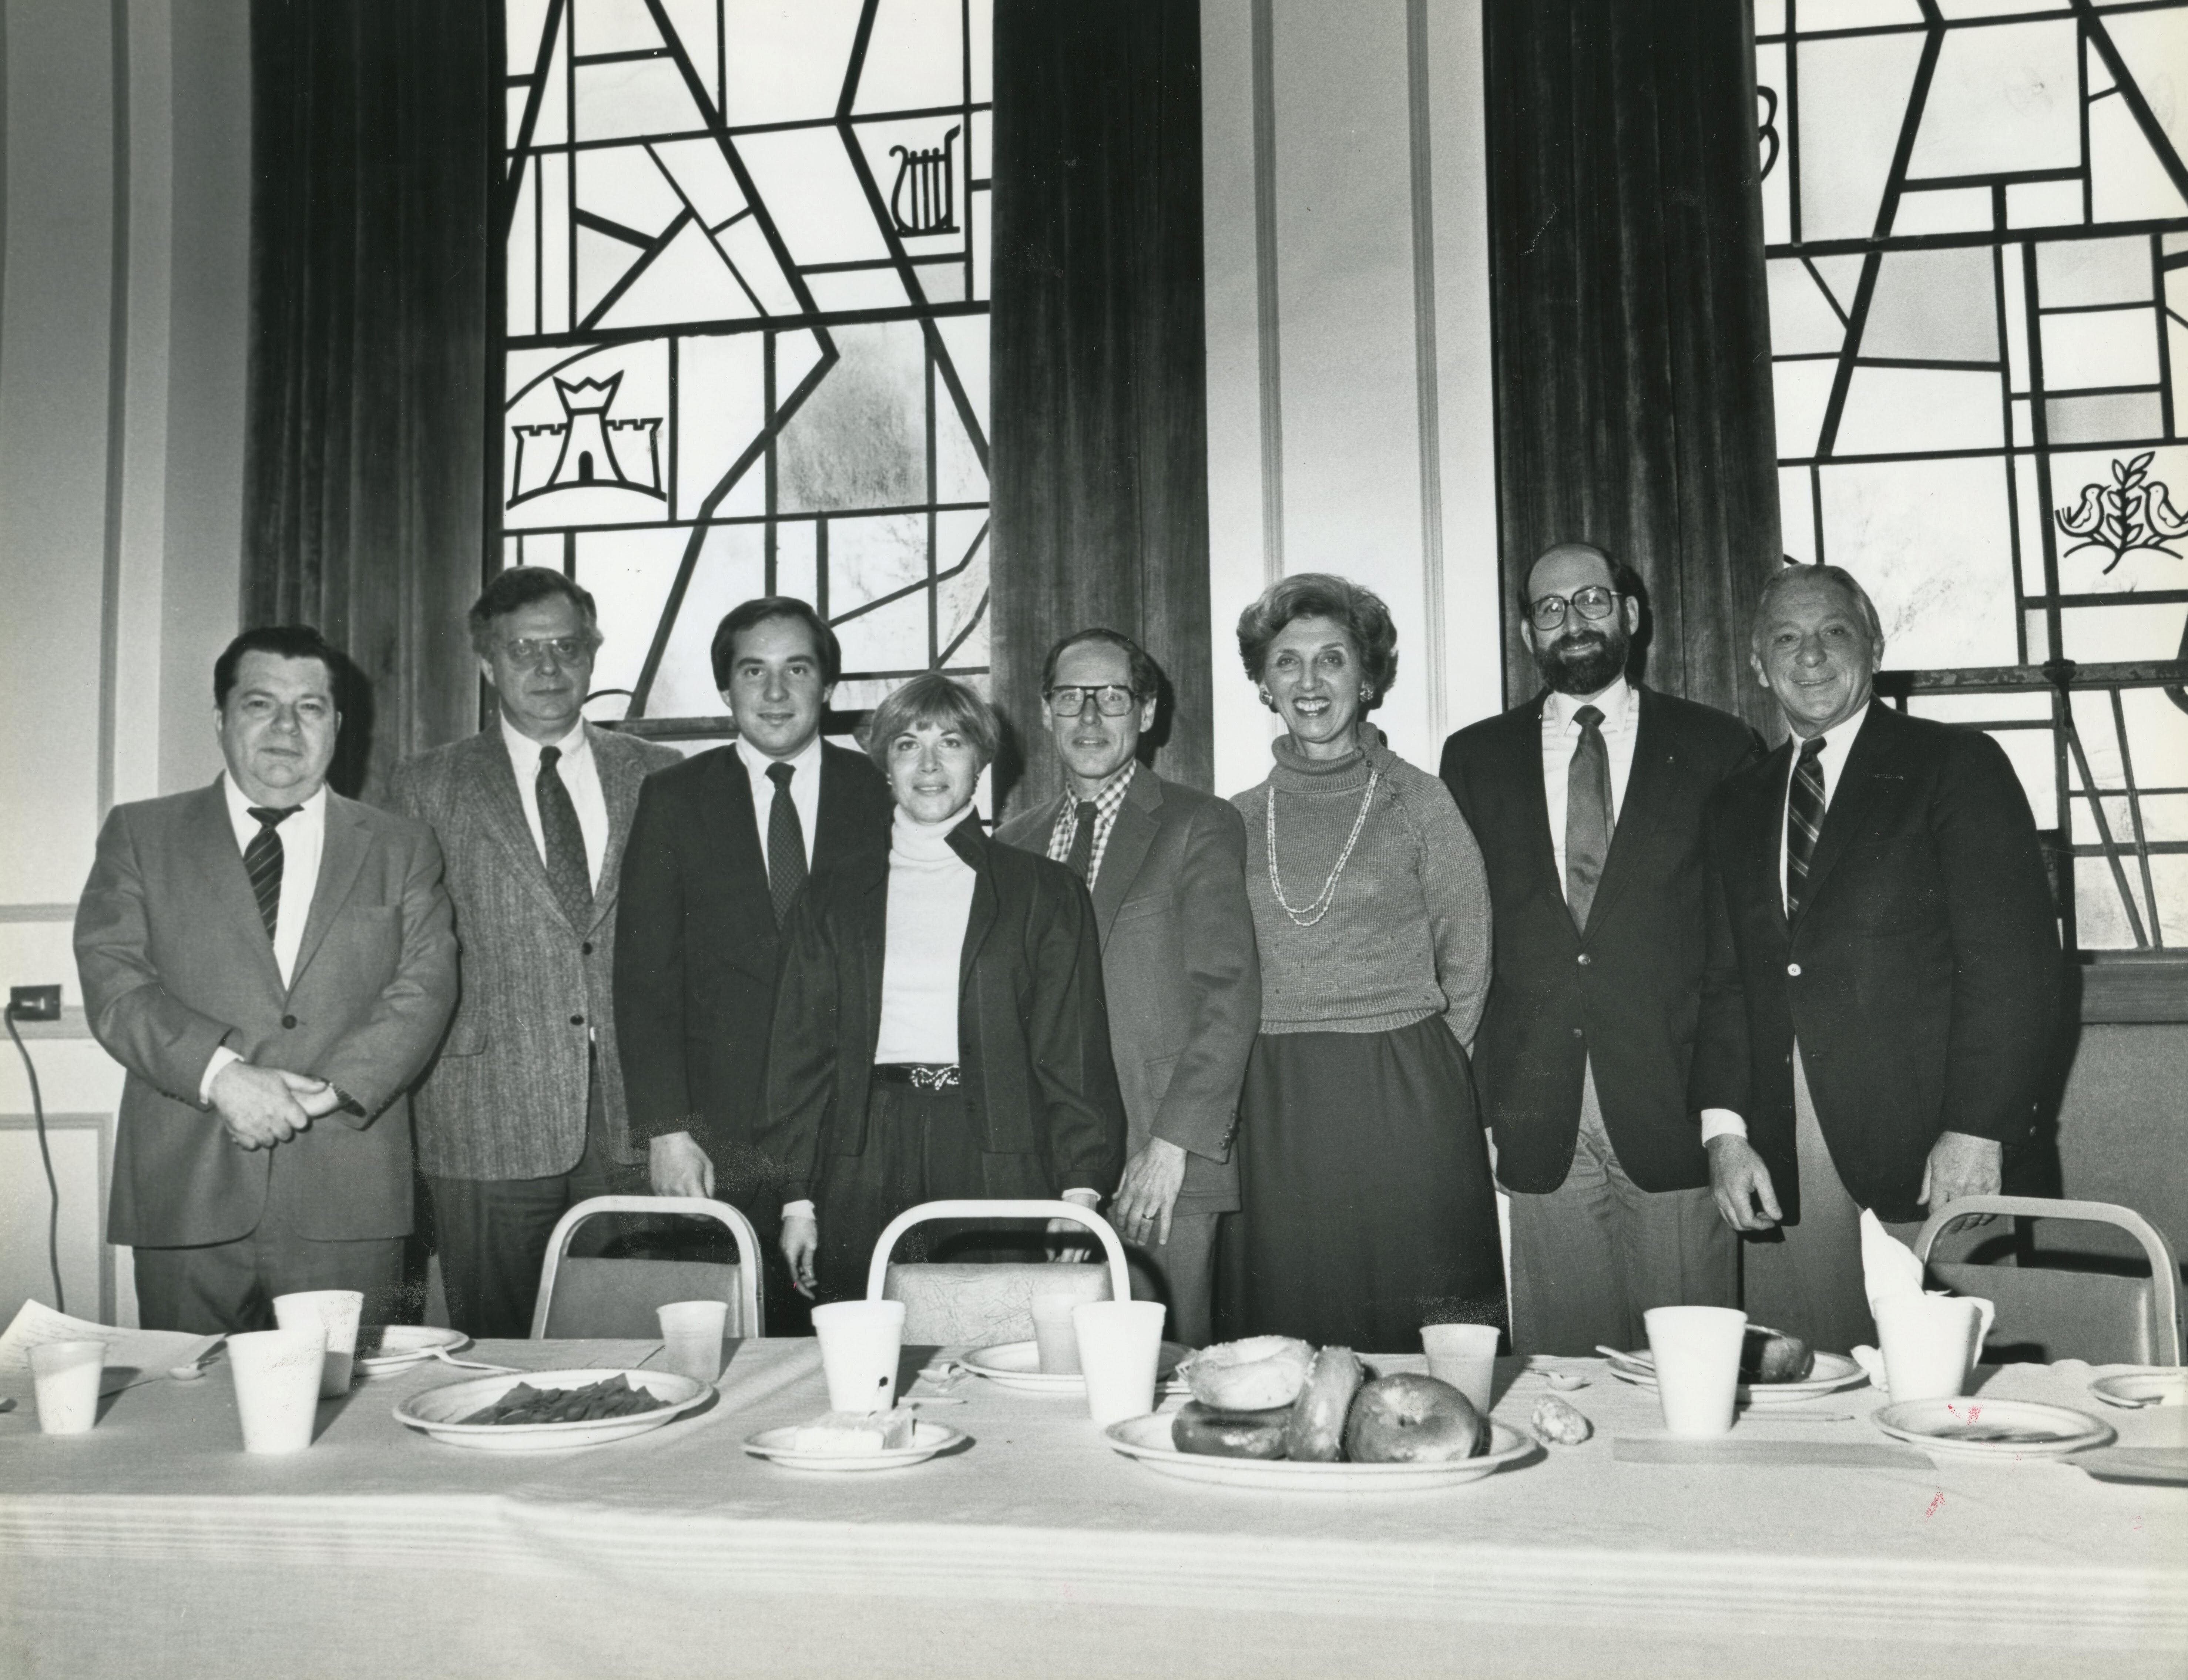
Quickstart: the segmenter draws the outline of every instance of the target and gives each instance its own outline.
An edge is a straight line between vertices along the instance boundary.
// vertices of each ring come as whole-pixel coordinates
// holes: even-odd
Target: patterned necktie
[[[1093,802],[1080,802],[1075,808],[1076,828],[1067,860],[1068,865],[1082,881],[1090,879],[1097,808]]]
[[[775,786],[768,826],[767,859],[770,895],[778,928],[786,922],[809,873],[802,822],[789,789],[794,772],[792,765],[780,762],[770,764],[766,774]]]
[[[1811,738],[1802,745],[1792,776],[1789,793],[1785,847],[1785,904],[1789,922],[1796,916],[1805,898],[1809,864],[1824,816],[1824,784],[1819,761],[1826,738],[1820,736]]]
[[[260,831],[250,839],[242,856],[269,941],[275,938],[285,860],[285,845],[277,832],[279,824],[297,813],[301,807],[276,809],[249,806],[249,814],[261,824]]]
[[[1584,932],[1602,872],[1612,836],[1611,792],[1607,748],[1599,728],[1604,714],[1593,705],[1582,705],[1572,713],[1581,732],[1569,765],[1565,842],[1566,897],[1576,926]]]
[[[561,749],[550,746],[541,748],[536,794],[550,882],[573,927],[582,932],[590,927],[594,898],[583,832],[572,798],[556,769]]]

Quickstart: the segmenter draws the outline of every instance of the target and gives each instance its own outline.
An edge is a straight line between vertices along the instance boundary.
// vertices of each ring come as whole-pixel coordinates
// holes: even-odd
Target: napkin
[[[1884,1230],[1873,1211],[1864,1209],[1860,1215],[1859,1229],[1865,1290],[1873,1316],[1882,1302],[1894,1298],[1923,1294],[1924,1266],[1909,1249]]]

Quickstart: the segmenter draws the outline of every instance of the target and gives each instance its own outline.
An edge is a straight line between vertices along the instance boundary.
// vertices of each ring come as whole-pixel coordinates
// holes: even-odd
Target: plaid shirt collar
[[[1098,877],[1108,838],[1138,764],[1133,758],[1111,777],[1094,798],[1095,824],[1087,883],[1090,891]],[[1067,791],[1047,848],[1047,856],[1055,862],[1068,862],[1078,831],[1078,803]]]

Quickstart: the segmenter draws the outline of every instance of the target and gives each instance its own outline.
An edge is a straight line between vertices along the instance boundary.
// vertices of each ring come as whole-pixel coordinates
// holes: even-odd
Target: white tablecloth
[[[1364,1497],[1282,1495],[1179,1482],[1113,1454],[1075,1401],[1037,1399],[961,1380],[964,1404],[930,1413],[972,1435],[970,1449],[885,1475],[801,1474],[747,1457],[742,1439],[826,1409],[811,1341],[739,1345],[713,1407],[640,1438],[582,1452],[506,1456],[445,1447],[394,1423],[396,1400],[463,1374],[430,1366],[366,1384],[325,1407],[314,1446],[289,1459],[243,1455],[226,1367],[191,1385],[160,1381],[120,1394],[90,1436],[47,1439],[20,1412],[0,1416],[0,1674],[26,1675],[668,1675],[722,1668],[815,1677],[854,1674],[1689,1673],[1727,1663],[1748,1674],[2165,1675],[2188,1673],[2188,1490],[2100,1484],[2068,1464],[1843,1469],[1631,1463],[1614,1442],[1661,1434],[1653,1394],[1593,1373],[1570,1398],[1596,1422],[1597,1435],[1454,1490]],[[2072,1371],[2016,1366],[1984,1373],[1982,1394],[2055,1401],[2105,1415],[2127,1447],[2180,1447],[2188,1412],[2118,1412],[2090,1400]],[[1866,1388],[1807,1407],[1857,1415],[1848,1423],[1740,1423],[1740,1438],[1879,1443]],[[535,1367],[635,1362],[651,1344],[486,1343],[475,1356]],[[1520,1427],[1545,1384],[1507,1361],[1496,1416]]]

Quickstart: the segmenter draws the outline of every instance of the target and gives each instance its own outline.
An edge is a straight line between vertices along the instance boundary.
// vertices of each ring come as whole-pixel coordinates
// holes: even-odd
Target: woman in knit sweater
[[[875,712],[867,747],[896,799],[890,852],[812,878],[786,927],[760,1146],[783,1184],[782,1249],[801,1292],[828,1300],[862,1296],[873,1244],[890,1219],[916,1203],[947,1198],[1069,1198],[1090,1207],[1114,1187],[1122,1164],[1126,1122],[1111,1061],[1097,932],[1084,884],[1063,865],[990,841],[969,807],[999,738],[995,714],[975,693],[932,674],[894,691]],[[920,1226],[906,1244],[935,1241],[937,1227]]]
[[[1246,670],[1285,725],[1269,779],[1235,798],[1249,831],[1248,878],[1263,972],[1263,1018],[1240,1101],[1241,1201],[1224,1247],[1225,1334],[1281,1333],[1372,1351],[1414,1349],[1424,1322],[1503,1322],[1503,1286],[1493,1185],[1466,1060],[1490,978],[1490,900],[1479,846],[1441,782],[1392,754],[1367,717],[1396,676],[1396,632],[1384,604],[1372,593],[1334,575],[1298,574],[1277,583],[1240,617],[1238,635]]]

